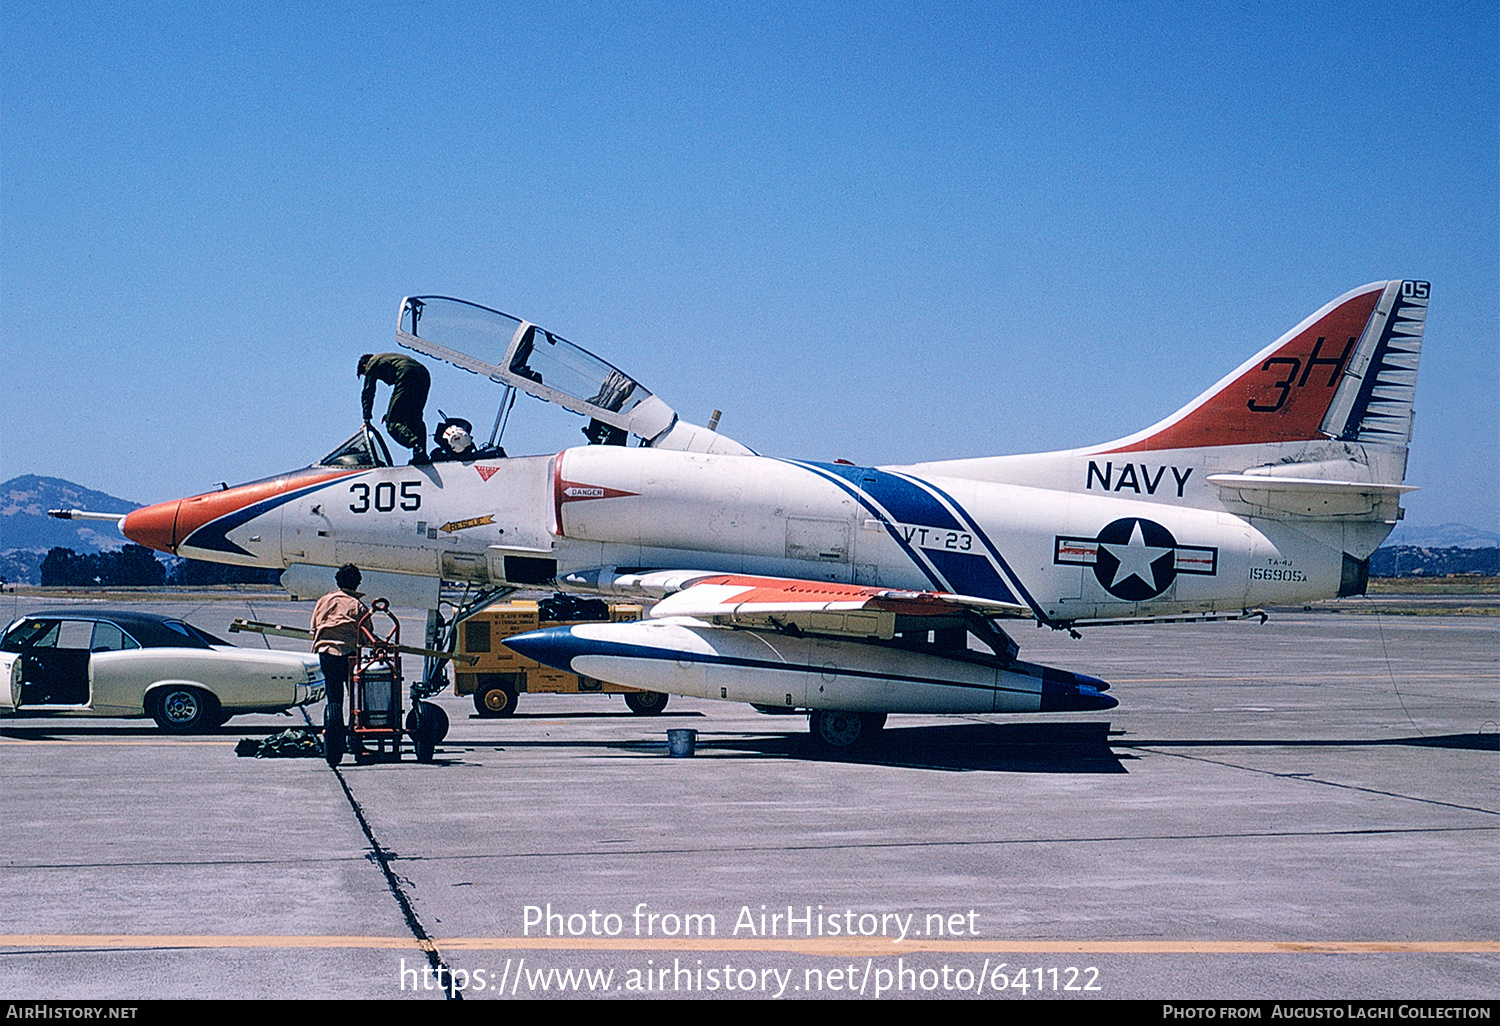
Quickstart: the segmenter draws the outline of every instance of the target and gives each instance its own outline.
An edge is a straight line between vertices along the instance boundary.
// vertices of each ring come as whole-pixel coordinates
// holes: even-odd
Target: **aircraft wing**
[[[888,640],[900,632],[964,625],[971,611],[983,617],[1031,616],[1029,608],[988,599],[931,591],[914,591],[816,581],[737,574],[674,570],[631,575],[573,574],[564,579],[566,584],[656,601],[648,614],[649,618],[690,617],[714,625]]]

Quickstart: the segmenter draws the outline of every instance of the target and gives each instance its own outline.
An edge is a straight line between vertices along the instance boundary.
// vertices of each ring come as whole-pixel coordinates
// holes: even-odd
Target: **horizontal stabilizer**
[[[1219,488],[1227,501],[1253,507],[1260,512],[1272,511],[1278,514],[1309,518],[1335,518],[1370,520],[1396,520],[1400,495],[1417,490],[1416,486],[1254,474],[1213,474],[1206,479]]]

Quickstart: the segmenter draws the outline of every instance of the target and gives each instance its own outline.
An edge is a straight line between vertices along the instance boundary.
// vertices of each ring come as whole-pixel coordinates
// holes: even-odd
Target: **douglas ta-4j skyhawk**
[[[887,714],[1100,710],[1116,705],[1102,680],[1022,661],[1001,623],[1013,618],[1068,631],[1098,625],[1249,617],[1257,607],[1363,593],[1371,554],[1399,518],[1429,284],[1399,279],[1365,285],[1330,302],[1173,415],[1126,438],[1068,451],[877,467],[762,456],[709,428],[687,424],[660,398],[600,358],[536,325],[478,305],[444,297],[409,297],[401,303],[396,342],[410,351],[487,377],[504,388],[490,441],[472,458],[414,466],[395,466],[379,433],[365,427],[312,466],[273,478],[134,510],[119,526],[132,541],[184,557],[283,569],[282,581],[294,595],[316,595],[332,587],[332,567],[351,562],[363,568],[368,592],[437,611],[440,580],[469,582],[469,598],[447,617],[428,615],[432,643],[451,645],[458,621],[513,588],[542,588],[652,603],[647,620],[549,628],[508,639],[510,647],[557,668],[648,690],[810,712],[813,738],[832,747],[853,744],[879,730]],[[517,391],[550,401],[588,418],[589,444],[546,455],[506,458],[496,445]]]

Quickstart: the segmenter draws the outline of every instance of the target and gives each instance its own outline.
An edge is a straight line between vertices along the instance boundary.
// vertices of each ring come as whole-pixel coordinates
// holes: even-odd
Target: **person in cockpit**
[[[435,430],[433,438],[436,446],[431,455],[433,461],[470,460],[477,458],[478,452],[472,437],[472,425],[466,420],[450,417],[443,420]]]
[[[366,426],[370,425],[377,384],[383,382],[392,386],[390,404],[383,419],[393,440],[412,451],[412,465],[428,463],[423,412],[430,388],[430,374],[422,363],[399,353],[363,354],[357,363],[357,374],[365,380],[362,396],[363,421]]]
[[[439,414],[444,417],[435,430],[434,439],[436,446],[432,452],[431,458],[433,462],[458,460],[467,461],[482,459],[504,459],[507,455],[504,448],[493,444],[480,446],[473,440],[471,423],[461,418],[449,417],[440,410]]]

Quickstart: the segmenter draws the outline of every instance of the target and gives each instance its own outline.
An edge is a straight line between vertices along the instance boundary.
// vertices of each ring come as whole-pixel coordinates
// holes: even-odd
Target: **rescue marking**
[[[449,522],[440,526],[438,530],[451,534],[464,529],[492,524],[494,523],[494,514],[469,519]]]

